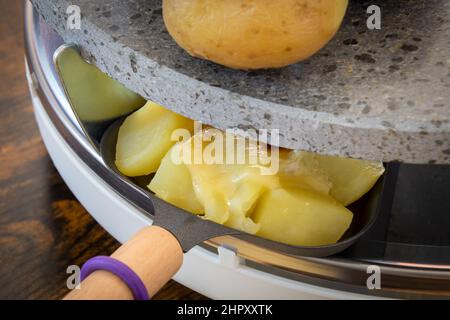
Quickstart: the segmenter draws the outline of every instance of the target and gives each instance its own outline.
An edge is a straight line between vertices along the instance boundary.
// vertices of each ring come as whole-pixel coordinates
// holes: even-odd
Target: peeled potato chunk
[[[121,173],[128,176],[141,176],[156,172],[162,159],[168,151],[176,142],[172,140],[172,134],[177,129],[185,129],[192,133],[194,124],[193,121],[175,113],[153,102],[148,102],[140,109],[126,118],[119,131],[116,152],[116,166]]]
[[[343,19],[349,0],[225,0],[163,0],[163,15],[167,29],[177,43],[191,55],[212,61],[232,68],[243,69],[254,69],[282,67],[305,59],[311,56],[327,44],[337,31]]]
[[[170,150],[163,159],[156,173],[148,187],[152,191],[160,198],[178,207],[195,214],[203,214],[204,210],[197,198],[194,190],[190,173],[185,164],[180,161],[173,161],[179,154],[178,149],[181,144],[177,144],[170,149]]]
[[[372,188],[385,171],[382,162],[371,161],[320,155],[310,154],[316,158],[321,169],[328,176],[332,186],[330,190],[330,195],[339,202],[345,206],[347,206],[360,198]]]
[[[280,164],[279,173],[281,184],[285,187],[299,188],[311,190],[328,195],[332,186],[332,184],[329,178],[321,168],[319,162],[312,153],[291,151],[284,149],[280,154]]]
[[[253,209],[261,195],[267,190],[268,186],[265,186],[255,181],[247,181],[238,187],[228,202],[230,214],[229,218],[226,224],[229,227],[247,232],[248,233],[255,234],[259,229],[259,224],[255,223],[250,216]]]
[[[209,127],[194,134],[194,122],[153,103],[149,102],[125,120],[119,131],[116,152],[116,166],[126,176],[139,176],[157,172],[148,187],[160,198],[178,207],[212,221],[272,240],[298,246],[318,246],[336,243],[350,226],[353,215],[345,206],[355,201],[372,188],[384,171],[383,163],[319,155],[309,152],[273,148],[241,136]]]
[[[259,226],[253,222],[249,215],[260,196],[264,191],[279,186],[279,178],[275,175],[261,175],[261,166],[250,164],[248,154],[245,161],[241,164],[228,164],[225,160],[227,155],[225,152],[223,160],[226,162],[212,163],[208,163],[208,159],[203,159],[198,163],[193,162],[186,164],[191,175],[194,188],[197,198],[204,208],[205,212],[204,218],[250,233],[254,233],[258,230]],[[223,138],[230,139],[229,142],[236,143],[239,139],[240,143],[245,143],[246,139],[222,133],[215,129],[209,129],[202,132],[205,136],[212,131],[222,135]],[[201,151],[204,156],[208,155],[208,150],[212,151],[213,142],[203,142],[201,146]],[[249,153],[250,147],[248,145],[242,153]],[[191,141],[194,141],[201,138],[197,134]]]
[[[252,215],[253,220],[260,225],[257,235],[268,239],[293,245],[304,246],[316,246],[333,244],[337,242],[349,227],[353,216],[351,212],[332,198],[309,190],[299,189],[280,189],[282,188],[269,191],[264,194],[258,203]]]
[[[69,47],[60,52],[57,57],[55,63],[58,67],[60,76],[72,105],[76,112],[81,122],[92,123],[101,122],[113,119],[130,113],[138,109],[144,105],[146,101],[141,97],[124,86],[101,71],[95,66],[85,61],[80,55],[78,51],[75,47]]]
[[[309,152],[301,151],[287,151],[280,159],[280,174],[283,186],[304,188],[316,191],[323,194],[328,194],[346,207],[357,200],[369,191],[385,171],[382,162],[360,160],[355,159],[321,155]]]

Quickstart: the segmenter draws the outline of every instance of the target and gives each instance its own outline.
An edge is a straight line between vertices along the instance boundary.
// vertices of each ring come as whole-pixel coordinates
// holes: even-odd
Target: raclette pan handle
[[[146,287],[149,297],[153,297],[173,276],[177,272],[181,266],[183,261],[183,251],[178,240],[168,231],[163,228],[156,226],[150,226],[142,229],[131,239],[116,250],[111,257],[124,263],[138,275]],[[72,300],[119,300],[134,299],[133,294],[126,284],[118,277],[107,271],[100,270],[92,272],[80,285],[80,289],[74,289],[63,299]]]

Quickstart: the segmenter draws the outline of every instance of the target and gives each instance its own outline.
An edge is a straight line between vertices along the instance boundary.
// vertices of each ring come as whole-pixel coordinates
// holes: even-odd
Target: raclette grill
[[[206,241],[201,247],[213,252],[222,247],[234,249],[248,266],[275,276],[321,287],[325,290],[339,290],[359,294],[392,297],[447,296],[450,288],[450,205],[448,199],[450,183],[449,155],[450,143],[449,101],[448,30],[445,26],[450,15],[450,6],[444,1],[403,1],[378,3],[386,13],[382,30],[367,30],[364,19],[366,2],[352,1],[342,29],[328,46],[308,61],[279,70],[247,72],[226,69],[211,63],[191,58],[175,45],[165,31],[160,13],[160,1],[71,1],[80,6],[83,17],[81,30],[68,30],[65,26],[67,0],[47,1],[35,0],[27,4],[25,21],[28,64],[37,82],[46,82],[51,90],[41,93],[49,101],[49,95],[62,92],[52,64],[53,53],[63,43],[76,44],[84,57],[129,88],[184,115],[218,127],[262,128],[273,127],[281,129],[280,146],[367,159],[384,159],[387,168],[385,176],[371,192],[352,206],[356,216],[352,227],[364,233],[349,249],[327,258],[307,258],[281,248],[230,236],[226,236]],[[102,133],[113,119],[95,123],[79,123],[67,106],[67,98],[61,95],[56,99],[60,106],[47,104],[46,112],[68,144],[98,175],[131,203],[141,209],[139,181],[131,181],[131,191],[124,194],[100,159],[98,150],[86,143],[87,138],[99,142]],[[372,291],[365,288],[366,270],[371,263],[382,267],[383,289]],[[69,127],[75,128],[79,133],[70,132]],[[377,204],[371,204],[370,198],[375,198]],[[353,73],[348,75],[349,64]]]

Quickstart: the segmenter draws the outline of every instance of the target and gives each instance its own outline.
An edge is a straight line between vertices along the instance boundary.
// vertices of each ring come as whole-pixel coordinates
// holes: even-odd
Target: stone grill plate
[[[93,63],[129,88],[150,99],[186,116],[220,128],[263,129],[280,129],[280,146],[295,149],[304,149],[326,154],[387,161],[397,160],[412,163],[450,163],[450,2],[445,0],[351,1],[344,23],[337,35],[327,46],[309,60],[281,69],[248,72],[228,69],[212,63],[191,57],[175,44],[166,30],[162,19],[161,0],[108,0],[104,1],[74,0],[31,0],[41,15],[68,43],[76,43]],[[369,30],[366,25],[367,18],[366,7],[371,4],[378,4],[382,11],[382,30]],[[80,30],[67,29],[67,9],[70,4],[80,6],[83,21]]]

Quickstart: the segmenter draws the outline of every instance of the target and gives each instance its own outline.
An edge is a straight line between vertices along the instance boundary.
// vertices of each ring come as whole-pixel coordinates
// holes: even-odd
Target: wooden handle
[[[177,239],[168,231],[160,227],[154,226],[144,228],[140,231],[130,240],[117,249],[111,256],[116,259],[121,261],[131,268],[142,280],[146,286],[150,297],[157,293],[162,286],[168,282],[181,266],[183,259],[183,254],[182,249]],[[73,289],[64,299],[70,300],[133,299],[132,294],[126,284],[112,273],[105,271],[95,271],[81,283],[81,289]]]

